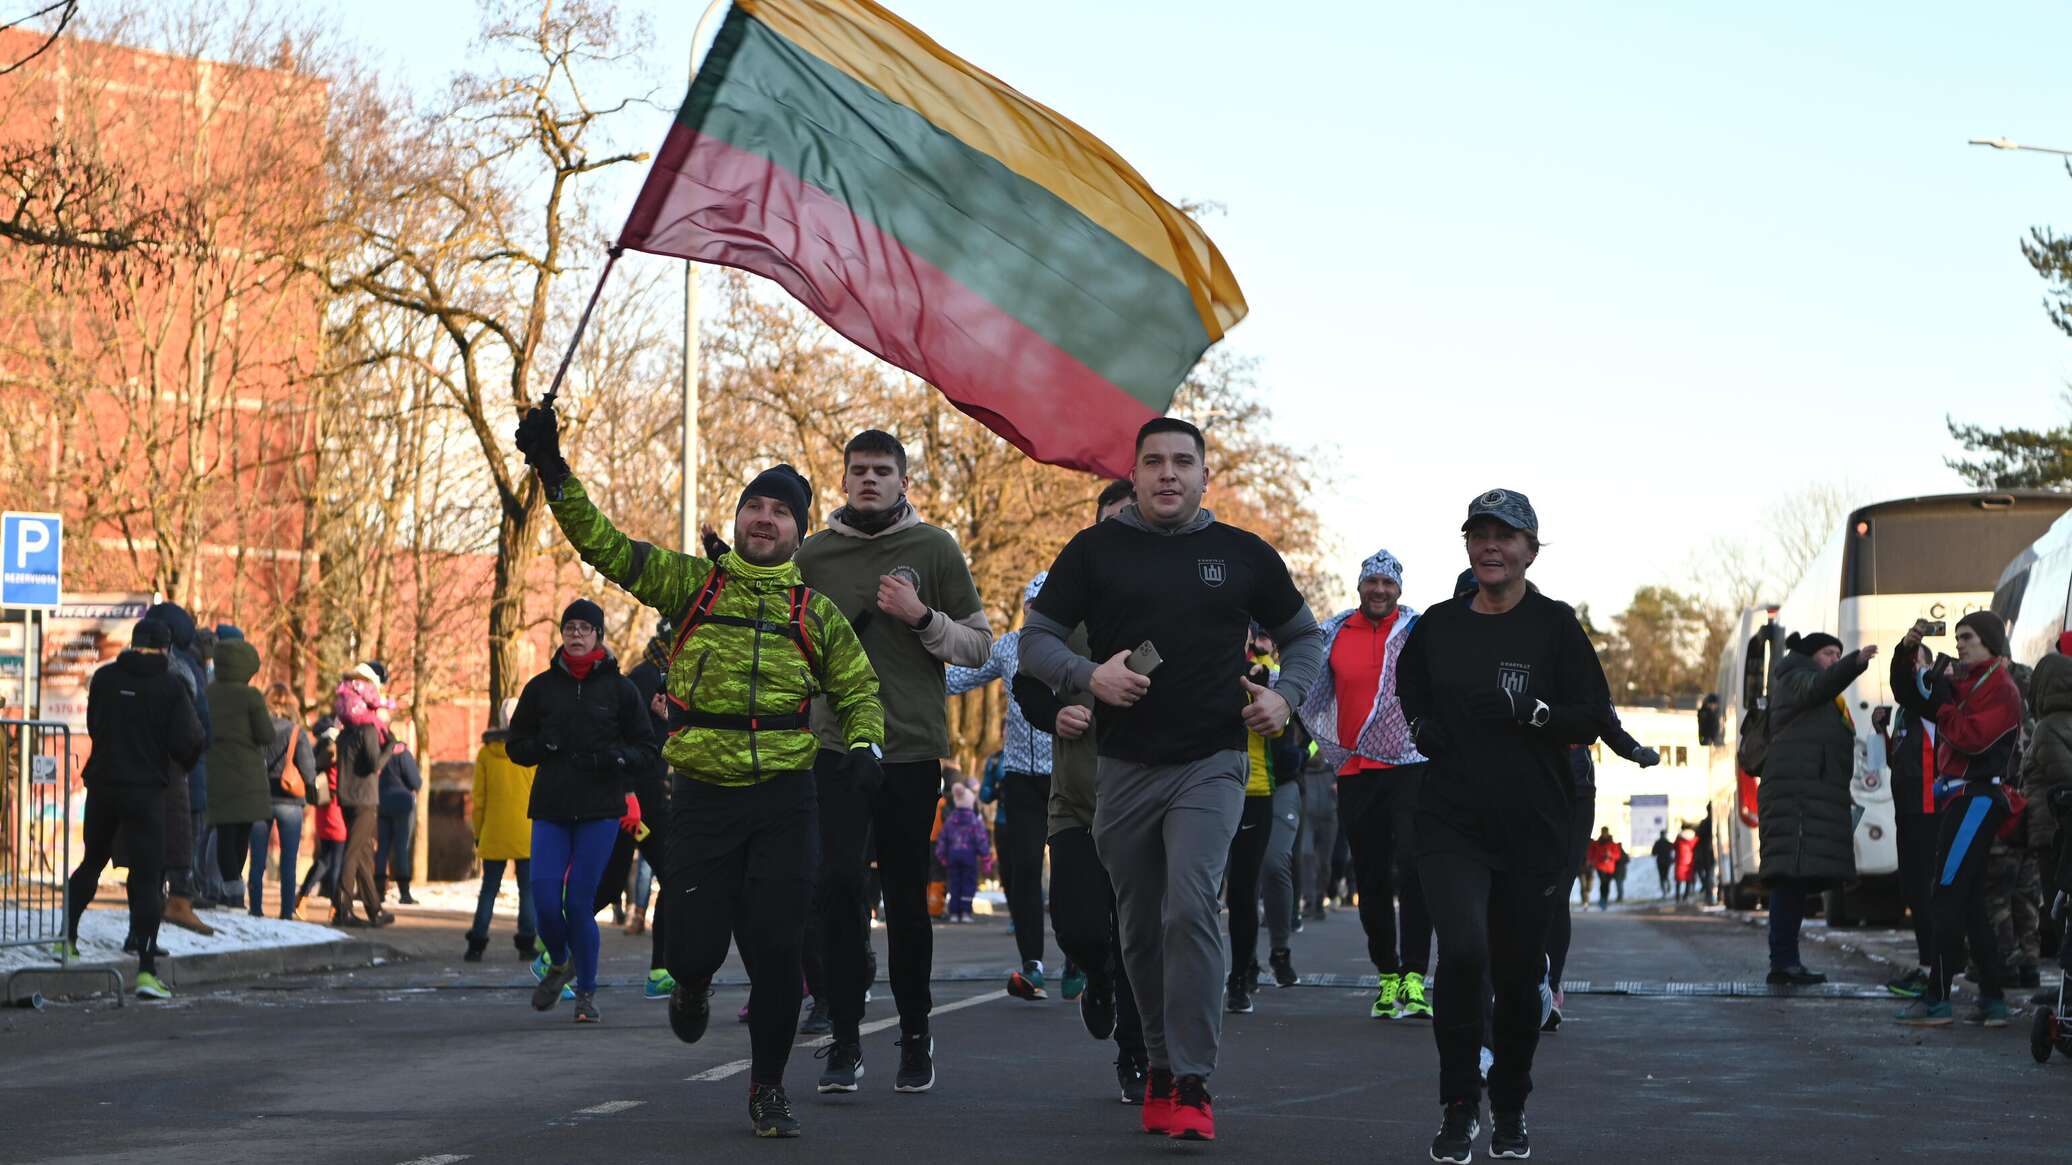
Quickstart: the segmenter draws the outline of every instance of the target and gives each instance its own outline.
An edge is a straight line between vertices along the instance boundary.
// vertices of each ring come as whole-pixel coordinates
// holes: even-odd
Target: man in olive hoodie
[[[910,482],[905,448],[889,434],[868,429],[845,446],[843,487],[849,502],[829,516],[828,528],[803,542],[796,559],[805,584],[832,600],[854,626],[876,675],[886,722],[882,787],[863,787],[851,780],[843,760],[844,739],[821,707],[814,715],[822,746],[815,763],[821,825],[818,903],[834,1043],[819,1085],[821,1092],[854,1092],[863,1073],[859,1030],[868,975],[864,923],[865,854],[873,835],[886,904],[889,974],[903,1034],[895,1091],[925,1093],[935,1079],[929,1028],[932,933],[926,902],[932,824],[942,790],[941,759],[949,754],[945,663],[977,668],[989,659],[992,635],[962,552],[948,532],[923,522],[905,495]]]
[[[76,951],[80,918],[93,900],[101,873],[110,861],[117,832],[127,828],[131,928],[139,948],[138,996],[164,1000],[171,995],[155,974],[154,949],[161,917],[160,881],[165,860],[166,790],[176,776],[190,769],[206,746],[203,728],[184,683],[169,671],[170,631],[163,622],[146,618],[135,625],[131,646],[115,662],[96,671],[89,685],[88,730],[94,748],[82,775],[88,793],[84,812],[82,861],[69,878],[67,896],[67,941]]]

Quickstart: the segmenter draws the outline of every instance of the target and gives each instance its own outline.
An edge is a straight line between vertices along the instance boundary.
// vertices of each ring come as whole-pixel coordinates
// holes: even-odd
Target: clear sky
[[[1942,418],[2047,426],[2063,419],[2072,345],[2041,312],[2042,285],[2017,250],[2029,225],[2072,225],[2072,181],[2054,158],[1966,146],[1976,136],[2072,148],[2072,81],[2051,49],[2072,34],[2072,6],[2044,0],[1967,4],[1753,1],[1736,5],[1512,2],[1243,4],[1221,0],[895,0],[891,7],[953,49],[1104,137],[1170,198],[1211,199],[1228,208],[1205,222],[1243,284],[1252,312],[1225,343],[1254,358],[1289,441],[1339,456],[1343,486],[1317,503],[1351,566],[1378,545],[1405,559],[1408,602],[1436,602],[1465,563],[1456,532],[1469,497],[1496,485],[1530,494],[1549,545],[1534,575],[1549,593],[1613,612],[1644,582],[1686,583],[1715,536],[1750,536],[1766,503],[1806,483],[1850,481],[1867,500],[1960,488]],[[348,32],[412,78],[431,85],[463,63],[476,15],[464,0],[356,0],[337,9]],[[647,74],[664,106],[677,104],[697,3],[628,0],[654,27]],[[644,134],[659,144],[667,112]]]

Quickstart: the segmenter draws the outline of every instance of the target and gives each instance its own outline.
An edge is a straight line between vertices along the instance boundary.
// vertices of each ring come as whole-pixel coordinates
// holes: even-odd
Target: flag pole
[[[540,406],[551,411],[560,388],[606,282],[624,248],[614,244],[607,248],[608,259],[579,318],[566,350]]]

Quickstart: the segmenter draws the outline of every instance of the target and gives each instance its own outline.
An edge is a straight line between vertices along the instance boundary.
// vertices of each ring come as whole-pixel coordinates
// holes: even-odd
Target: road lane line
[[[714,1082],[726,1079],[747,1070],[751,1065],[751,1060],[743,1059],[725,1063],[684,1078],[686,1082]],[[931,1016],[949,1013],[1007,997],[1004,988],[932,1008]],[[897,1026],[900,1019],[894,1017],[862,1025],[859,1029],[859,1036],[865,1036]],[[794,1049],[817,1049],[833,1043],[832,1035],[796,1042]]]
[[[470,1155],[441,1154],[423,1157],[400,1163],[400,1165],[456,1165],[460,1162],[470,1159]]]
[[[606,1116],[615,1114],[633,1108],[638,1107],[646,1102],[638,1100],[613,1100],[582,1109],[577,1110],[577,1115]]]

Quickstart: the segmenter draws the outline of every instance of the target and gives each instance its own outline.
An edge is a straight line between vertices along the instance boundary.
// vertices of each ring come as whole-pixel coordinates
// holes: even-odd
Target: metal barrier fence
[[[65,882],[75,859],[71,789],[74,777],[71,731],[67,725],[48,721],[0,720],[0,886],[0,1002],[15,1005],[14,983],[18,978],[86,974],[111,977],[119,1006],[123,996],[121,973],[104,965],[81,965],[65,942]]]

